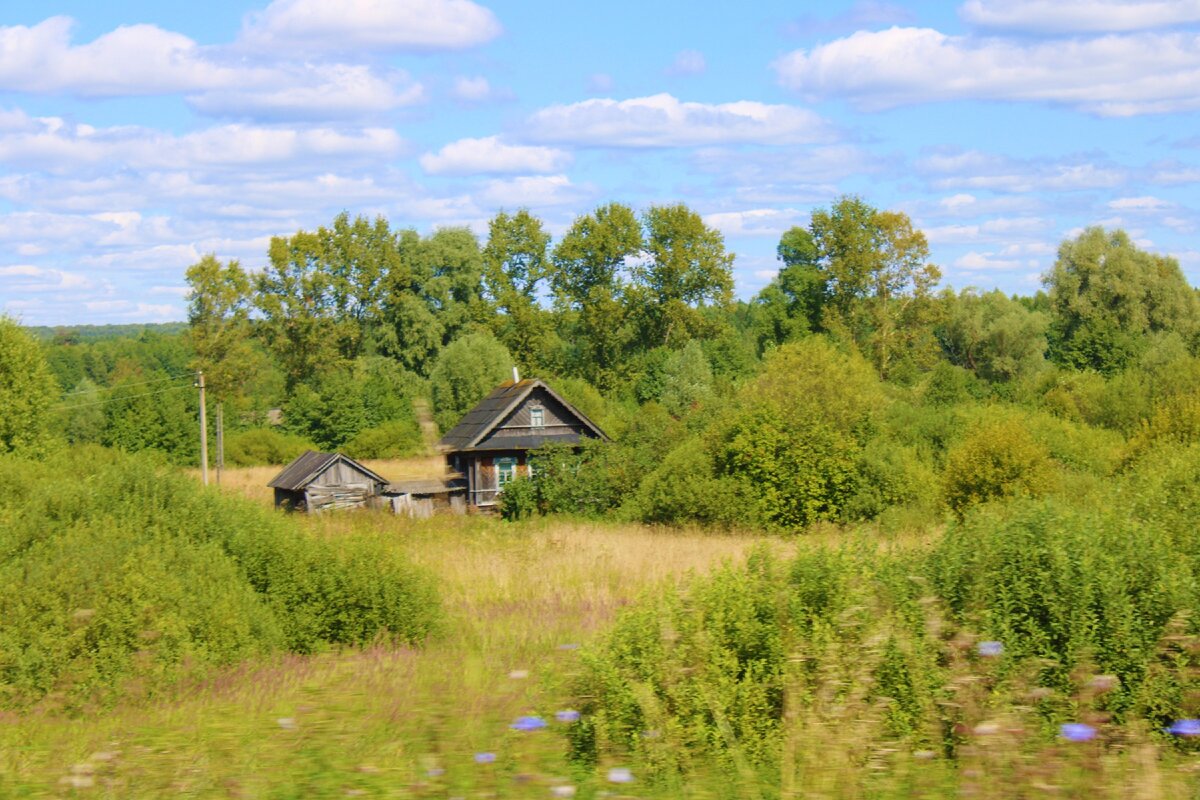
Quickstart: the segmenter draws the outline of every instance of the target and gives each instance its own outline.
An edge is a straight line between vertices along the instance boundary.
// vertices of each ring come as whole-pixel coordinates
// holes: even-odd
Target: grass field
[[[0,796],[41,797],[76,791],[111,797],[254,797],[439,796],[488,787],[504,796],[549,796],[549,778],[567,778],[563,739],[552,732],[518,734],[507,727],[519,715],[538,714],[553,720],[583,645],[647,588],[742,556],[763,539],[559,521],[511,525],[491,517],[446,517],[414,522],[378,512],[291,518],[325,537],[355,532],[385,537],[439,576],[448,619],[443,633],[422,650],[375,648],[305,657],[287,656],[218,673],[203,685],[181,687],[176,695],[74,719],[48,714],[0,715]],[[221,489],[269,503],[266,484],[276,467],[226,471]],[[429,474],[430,461],[371,464],[387,478]],[[494,765],[474,763],[475,753],[497,753]]]

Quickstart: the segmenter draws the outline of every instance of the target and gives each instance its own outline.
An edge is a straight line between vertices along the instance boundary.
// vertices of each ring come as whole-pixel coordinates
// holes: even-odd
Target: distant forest
[[[1068,492],[1127,467],[1162,442],[1189,443],[1200,435],[1200,317],[1197,295],[1173,259],[1140,250],[1124,232],[1091,228],[1064,242],[1040,292],[1026,298],[967,288],[942,288],[924,236],[903,213],[876,209],[860,197],[848,196],[812,213],[810,226],[791,228],[778,241],[779,276],[748,302],[733,299],[732,262],[721,235],[685,205],[655,206],[640,212],[616,202],[582,215],[554,242],[539,218],[524,210],[496,214],[483,241],[466,228],[443,228],[426,235],[343,213],[326,226],[272,239],[261,273],[208,256],[190,268],[187,324],[34,329],[53,381],[54,437],[133,451],[153,450],[179,465],[197,462],[195,370],[204,370],[212,401],[224,405],[229,464],[281,463],[308,446],[374,458],[406,456],[424,448],[418,416],[429,411],[443,431],[517,366],[523,375],[544,378],[609,432],[615,443],[545,454],[539,480],[509,492],[512,515],[554,511],[664,522],[783,529],[907,514],[932,519],[998,497]]]

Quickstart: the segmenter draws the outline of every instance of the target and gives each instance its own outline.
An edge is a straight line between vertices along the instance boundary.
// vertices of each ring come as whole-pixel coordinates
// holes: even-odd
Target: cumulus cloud
[[[485,208],[539,208],[574,205],[583,202],[591,193],[590,188],[574,185],[566,175],[524,176],[509,179],[500,179],[489,181],[478,194],[478,199]]]
[[[672,63],[667,69],[668,74],[680,76],[691,76],[703,74],[707,68],[706,59],[702,52],[695,50],[684,50],[677,53]]]
[[[266,118],[319,118],[340,117],[384,111],[422,101],[424,88],[399,69],[381,76],[367,66],[299,60],[288,62],[243,59],[216,47],[202,47],[186,36],[146,24],[120,27],[88,43],[76,45],[71,42],[72,19],[59,16],[33,26],[0,27],[0,89],[30,93],[63,93],[88,98],[101,97],[185,94],[190,105],[201,113]],[[0,116],[0,131],[20,121]]]
[[[562,150],[541,146],[512,145],[504,143],[496,136],[482,138],[465,138],[447,144],[436,153],[425,153],[419,160],[422,167],[428,174],[445,175],[497,174],[508,173],[547,173],[560,171],[570,160],[570,155]]]
[[[863,109],[876,110],[916,103],[967,99],[1044,102],[1068,106],[1106,117],[1184,111],[1200,108],[1200,35],[1186,32],[1109,35],[1094,38],[1028,42],[995,38],[953,37],[932,29],[895,27],[879,32],[861,31],[810,50],[796,50],[775,62],[774,67],[783,86],[812,97],[846,97]]]
[[[770,208],[760,208],[737,211],[712,213],[704,216],[705,223],[720,230],[725,236],[763,236],[775,238],[793,226],[804,224],[808,217],[807,213],[791,208],[778,209]]]
[[[1151,196],[1141,196],[1139,197],[1125,197],[1112,200],[1107,204],[1109,208],[1120,211],[1153,211],[1162,210],[1171,206],[1167,201]]]
[[[722,144],[798,144],[832,140],[834,136],[831,126],[815,113],[801,108],[750,101],[714,104],[681,101],[668,93],[628,100],[592,99],[572,104],[547,107],[531,115],[526,126],[530,137],[545,141],[619,147],[679,147]]]
[[[423,52],[464,49],[486,43],[501,34],[503,28],[490,10],[469,0],[273,0],[265,10],[248,18],[243,28],[242,39],[247,45],[277,49],[299,46],[309,52],[353,52],[364,50]]]
[[[954,265],[958,269],[970,271],[986,271],[1022,269],[1029,265],[1022,260],[999,258],[995,253],[990,252],[982,253],[971,251],[955,260]]]
[[[1059,160],[1037,159],[1014,159],[974,150],[949,150],[928,154],[916,162],[917,171],[928,179],[938,190],[959,188],[1021,193],[1046,190],[1065,191],[1109,189],[1121,186],[1129,180],[1129,171],[1121,167],[1100,163],[1081,157]]]
[[[290,128],[234,124],[212,127],[179,136],[148,128],[120,127],[97,129],[87,125],[73,125],[57,118],[39,119],[37,129],[0,136],[0,163],[18,167],[41,165],[50,169],[65,170],[88,165],[106,166],[117,162],[128,168],[162,168],[209,167],[284,164],[304,158],[334,158],[360,161],[394,156],[402,150],[404,143],[393,129],[370,127],[345,131],[331,128]]]
[[[1024,217],[1006,218],[1000,217],[985,220],[979,223],[924,227],[924,233],[931,244],[972,244],[984,242],[1006,243],[1015,238],[1039,237],[1052,228],[1054,224],[1049,220],[1039,217]]]
[[[34,265],[21,264],[21,265],[0,266],[0,285],[7,292],[31,293],[36,292],[81,291],[93,289],[97,285],[93,280],[84,274],[56,269],[39,267]]]
[[[1200,22],[1200,0],[969,0],[959,8],[960,18],[973,25],[994,29],[1043,33],[1064,33],[1144,30]]]

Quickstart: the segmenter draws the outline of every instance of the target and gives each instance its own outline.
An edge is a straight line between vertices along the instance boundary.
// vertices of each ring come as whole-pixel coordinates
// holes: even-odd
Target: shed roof
[[[267,486],[288,491],[298,491],[303,489],[319,475],[338,461],[344,462],[382,484],[388,483],[385,479],[353,459],[339,453],[323,453],[309,450],[300,455],[269,482]]]
[[[390,483],[385,490],[387,494],[407,494],[422,495],[449,493],[466,490],[466,483],[462,479],[446,478],[432,478],[430,479],[415,479]]]
[[[472,450],[520,403],[536,388],[543,389],[598,438],[608,440],[607,435],[581,412],[561,397],[540,380],[526,379],[515,382],[507,381],[498,386],[463,417],[458,424],[439,440],[439,447],[451,451]],[[555,437],[520,437],[542,439],[535,444],[515,444],[515,440],[509,440],[509,447],[531,448],[555,439]]]

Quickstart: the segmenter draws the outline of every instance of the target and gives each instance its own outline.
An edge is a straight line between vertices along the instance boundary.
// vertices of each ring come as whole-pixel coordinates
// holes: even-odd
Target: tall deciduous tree
[[[934,331],[950,363],[970,370],[980,377],[993,382],[1003,382],[1034,371],[1043,365],[1047,344],[1045,333],[1048,325],[1048,315],[1033,311],[998,290],[981,294],[969,289],[957,294],[948,288],[940,297],[944,312]]]
[[[494,316],[492,326],[497,336],[506,346],[520,365],[532,374],[554,368],[555,335],[552,316],[538,304],[539,287],[549,275],[548,249],[550,237],[543,229],[541,221],[524,208],[513,214],[501,211],[490,221],[488,241],[483,251],[483,276],[489,299],[499,313]]]
[[[665,206],[653,206],[643,214],[645,233],[645,258],[635,264],[632,271],[636,291],[630,294],[634,301],[641,342],[645,347],[674,344],[679,346],[693,338],[712,333],[710,325],[699,309],[705,306],[728,306],[732,299],[732,254],[726,251],[721,233],[705,224],[699,214],[682,204]]]
[[[928,330],[935,308],[930,294],[940,276],[940,270],[928,262],[928,245],[923,233],[913,228],[907,214],[878,210],[857,197],[846,196],[829,208],[813,212],[810,228],[817,249],[819,266],[825,278],[827,299],[821,322],[825,328],[849,335],[867,353],[882,376],[888,376],[899,354],[933,345]]]
[[[1052,314],[1051,355],[1062,364],[1112,373],[1130,363],[1142,351],[1147,333],[1178,332],[1194,349],[1200,329],[1200,302],[1173,258],[1148,253],[1137,248],[1123,230],[1109,232],[1095,226],[1061,245],[1056,264],[1044,280],[1049,292]]]
[[[11,318],[0,316],[0,454],[13,452],[42,456],[50,447],[54,439],[51,428],[54,418],[51,408],[59,396],[59,387],[48,367],[38,344]]]
[[[189,340],[195,354],[193,367],[205,373],[207,386],[211,388],[214,399],[229,400],[237,396],[246,378],[252,357],[249,341],[249,310],[251,298],[251,279],[235,259],[223,265],[212,253],[187,269],[186,278],[189,287],[188,302]]]
[[[573,370],[600,388],[608,388],[619,372],[630,335],[626,322],[626,309],[623,302],[628,285],[627,261],[640,253],[643,245],[641,226],[632,209],[622,204],[612,203],[576,219],[553,252],[553,268],[551,286],[560,313],[572,317]]]

